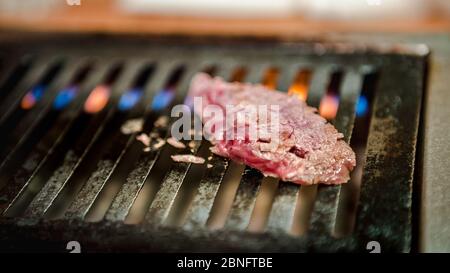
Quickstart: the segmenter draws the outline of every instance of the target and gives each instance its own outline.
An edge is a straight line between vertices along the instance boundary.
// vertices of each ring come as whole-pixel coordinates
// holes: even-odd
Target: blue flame
[[[46,89],[46,86],[42,85],[36,85],[28,92],[26,94],[22,99],[21,103],[21,107],[24,109],[30,109],[39,101],[40,101]]]
[[[368,106],[369,108],[367,97],[363,95],[361,95],[358,100],[356,108],[356,116],[359,117],[365,116],[368,112]]]
[[[42,97],[44,93],[46,88],[44,88],[46,87],[42,85],[38,85],[36,86],[30,91],[33,95],[37,102],[38,101],[42,98]]]
[[[119,110],[124,111],[133,108],[140,99],[142,97],[143,93],[142,89],[136,88],[128,91],[123,94],[120,99],[118,105]]]
[[[59,110],[64,108],[68,105],[69,105],[72,100],[76,97],[78,91],[78,87],[76,86],[69,86],[59,92],[53,103],[53,108]]]
[[[153,99],[151,106],[152,110],[158,111],[163,109],[169,105],[173,99],[175,95],[175,94],[174,90],[172,90],[168,89],[168,90],[165,89],[158,92]]]

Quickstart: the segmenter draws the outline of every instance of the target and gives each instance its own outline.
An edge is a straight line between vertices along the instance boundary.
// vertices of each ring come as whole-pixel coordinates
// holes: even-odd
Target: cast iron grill
[[[86,251],[366,251],[367,242],[378,241],[384,251],[409,251],[415,239],[412,233],[414,164],[428,52],[423,46],[381,47],[319,43],[291,43],[272,41],[167,38],[51,36],[19,43],[9,39],[2,47],[2,67],[0,113],[1,143],[0,156],[0,236],[3,250],[65,251],[66,242],[78,240]],[[190,79],[197,71],[204,71],[224,78],[264,84],[285,91],[290,90],[300,70],[308,72],[307,103],[319,108],[328,94],[338,95],[337,114],[329,119],[345,137],[346,142],[364,143],[361,154],[361,185],[339,186],[319,186],[303,187],[266,178],[258,171],[210,154],[207,141],[197,141],[183,152],[167,145],[156,151],[144,152],[142,144],[135,139],[136,134],[124,135],[119,129],[129,119],[145,117],[143,131],[168,137],[169,126],[155,127],[154,123],[159,117],[170,115],[170,106],[183,103]],[[172,162],[169,155],[191,151],[205,157],[211,166]],[[355,116],[363,93],[368,99],[366,118],[360,119]],[[338,223],[349,216],[354,223],[342,231]],[[125,93],[136,99],[127,104],[122,101]],[[174,95],[172,100],[163,98]]]

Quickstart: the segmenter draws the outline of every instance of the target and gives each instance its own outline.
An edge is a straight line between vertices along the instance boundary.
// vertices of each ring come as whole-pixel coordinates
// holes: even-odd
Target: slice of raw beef
[[[316,109],[308,106],[298,98],[284,93],[268,89],[261,85],[234,83],[228,83],[217,77],[212,79],[208,74],[199,73],[192,80],[189,92],[189,98],[192,103],[195,97],[197,102],[202,98],[202,108],[194,107],[195,112],[201,117],[207,135],[213,144],[212,151],[216,154],[241,162],[259,170],[265,175],[300,184],[338,184],[347,182],[349,178],[349,173],[355,166],[355,154],[346,142],[342,141],[343,135],[317,113]],[[211,114],[213,107],[216,115]]]

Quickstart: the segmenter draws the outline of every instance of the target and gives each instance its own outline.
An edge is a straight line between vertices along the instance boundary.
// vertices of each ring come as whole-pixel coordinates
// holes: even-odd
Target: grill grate
[[[27,240],[41,246],[43,250],[65,251],[65,242],[79,240],[87,251],[351,251],[364,250],[368,241],[379,241],[384,250],[409,251],[415,237],[411,233],[413,171],[427,56],[428,52],[421,47],[373,48],[343,45],[244,40],[240,41],[166,38],[110,37],[51,36],[31,42],[32,47],[25,47],[10,40],[0,49],[10,57],[6,71],[10,75],[0,78],[0,122],[2,147],[0,157],[0,238],[6,242],[2,247],[12,250],[23,245],[16,242]],[[121,125],[127,120],[145,116],[144,131],[167,137],[169,126],[155,127],[154,122],[162,115],[170,115],[170,105],[182,103],[191,77],[198,71],[209,71],[228,79],[244,75],[243,81],[259,83],[268,69],[275,73],[273,84],[279,89],[287,91],[301,70],[307,70],[311,75],[307,96],[308,105],[319,107],[327,92],[332,73],[341,72],[343,77],[339,82],[339,105],[336,116],[330,120],[350,143],[356,115],[356,105],[361,94],[366,75],[378,74],[372,98],[370,124],[354,232],[345,236],[337,236],[335,231],[342,186],[313,186],[304,189],[298,185],[266,179],[255,169],[238,165],[208,152],[208,141],[196,141],[193,150],[207,158],[212,167],[171,162],[170,155],[178,152],[168,145],[157,151],[144,152],[142,144],[135,140],[136,134],[125,135],[120,132]],[[125,92],[143,93],[137,103],[120,110],[117,105]],[[169,104],[159,108],[153,103],[156,97],[171,90],[176,95]],[[54,103],[63,90],[70,90],[65,107],[56,108]],[[73,82],[80,70],[88,65],[90,69],[83,79]],[[31,106],[24,107],[24,97],[34,95]],[[233,191],[231,200],[222,197],[231,195],[226,190]],[[39,85],[41,94],[33,93]],[[82,49],[75,44],[85,44]]]

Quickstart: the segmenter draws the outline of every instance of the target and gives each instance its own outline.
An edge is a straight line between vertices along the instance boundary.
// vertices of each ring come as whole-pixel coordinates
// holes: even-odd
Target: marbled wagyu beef
[[[192,80],[189,92],[189,98],[202,97],[202,109],[194,109],[202,119],[203,124],[213,124],[210,134],[215,134],[223,137],[215,137],[211,141],[214,145],[211,150],[216,154],[235,160],[257,169],[267,176],[277,177],[283,180],[306,185],[321,183],[326,184],[340,184],[349,181],[349,173],[355,166],[355,154],[346,142],[342,140],[343,136],[334,127],[318,114],[316,109],[308,106],[298,98],[281,92],[268,89],[261,85],[234,83],[228,83],[217,77],[213,78],[206,74],[200,72]],[[277,122],[277,137],[258,134],[256,139],[249,138],[248,134],[255,129],[246,122],[236,122],[236,118],[230,125],[229,120],[236,116],[239,111],[247,111],[245,106],[269,106],[278,110],[268,110],[267,118],[263,119],[257,114],[256,131],[264,130],[271,133],[275,131],[273,121]],[[210,104],[220,107],[224,113],[222,117],[212,116],[206,116],[204,111]],[[242,128],[246,133],[244,138],[228,137]],[[217,131],[217,127],[224,130]],[[230,105],[234,106],[230,111]],[[243,116],[249,116],[247,112]]]

